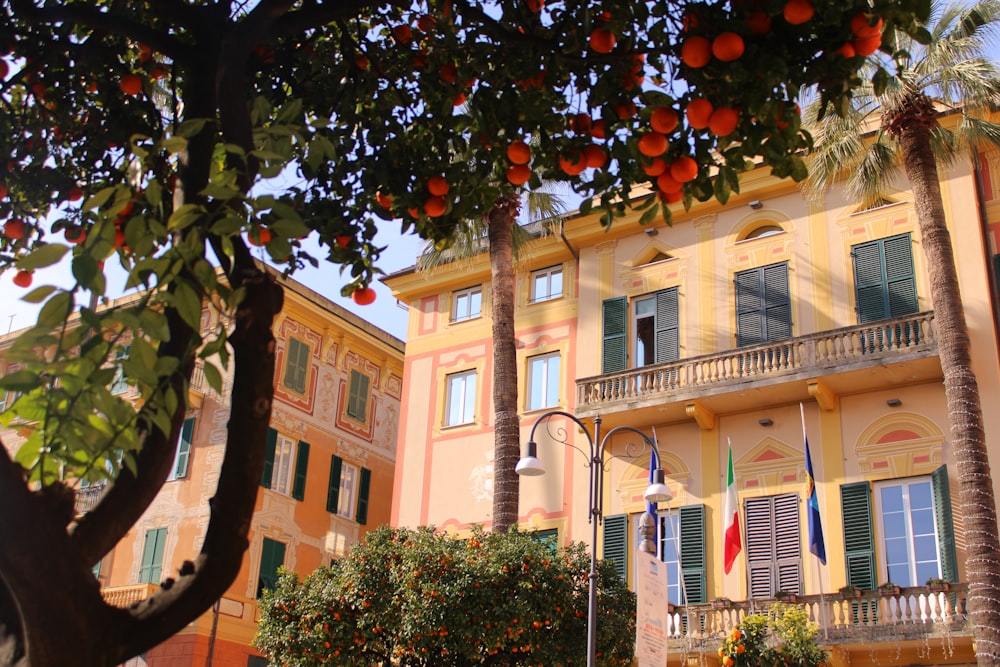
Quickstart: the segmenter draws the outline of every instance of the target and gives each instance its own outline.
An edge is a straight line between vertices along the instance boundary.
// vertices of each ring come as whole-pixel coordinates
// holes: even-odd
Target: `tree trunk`
[[[987,453],[978,385],[971,364],[969,335],[960,293],[953,250],[945,219],[936,164],[931,147],[931,127],[937,122],[932,109],[924,110],[917,100],[889,129],[898,129],[904,167],[913,192],[927,265],[934,310],[938,349],[943,372],[952,441],[960,486],[960,503],[965,526],[967,551],[966,569],[969,581],[969,610],[973,627],[978,665],[1000,665],[1000,568],[1000,550],[994,493]]]
[[[518,521],[519,480],[515,470],[520,450],[519,438],[520,432],[517,410],[518,393],[516,347],[514,320],[513,226],[515,222],[520,202],[515,194],[498,200],[488,216],[489,257],[491,262],[493,358],[494,369],[492,390],[494,411],[494,466],[493,531],[504,532]]]

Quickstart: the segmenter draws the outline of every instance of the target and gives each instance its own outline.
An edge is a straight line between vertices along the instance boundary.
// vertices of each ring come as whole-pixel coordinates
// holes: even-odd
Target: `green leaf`
[[[184,321],[196,331],[200,330],[200,323],[202,308],[201,299],[196,291],[190,285],[185,282],[177,281],[175,290],[173,294],[172,304],[176,309]]]
[[[659,212],[659,208],[655,206],[650,206],[643,214],[640,219],[640,225],[643,226],[650,224],[654,220],[656,216]]]
[[[103,294],[105,287],[105,283],[103,274],[96,259],[92,256],[88,254],[82,254],[74,257],[71,265],[73,276],[81,286],[98,294]]]
[[[74,304],[73,294],[70,292],[63,291],[56,294],[46,302],[40,311],[37,319],[38,325],[43,326],[54,327],[61,322],[65,322],[73,312]]]
[[[60,244],[43,244],[38,246],[31,252],[27,255],[20,258],[16,263],[19,269],[30,271],[49,266],[58,263],[65,255],[69,248],[68,246]]]
[[[50,294],[58,289],[57,287],[49,285],[38,287],[22,297],[21,300],[27,303],[33,303],[35,304],[43,302]]]
[[[41,380],[37,373],[29,370],[19,370],[0,377],[0,388],[10,391],[14,391],[24,393],[32,390],[42,385]]]
[[[205,209],[201,205],[193,204],[184,204],[173,212],[170,216],[167,222],[167,228],[170,230],[178,230],[183,229],[197,222],[205,213]]]
[[[186,120],[179,125],[174,135],[187,139],[191,139],[202,131],[205,125],[209,121],[206,119],[193,119],[189,120]]]
[[[223,381],[221,373],[214,364],[205,362],[204,367],[203,366],[205,378],[209,385],[216,393],[221,394]]]

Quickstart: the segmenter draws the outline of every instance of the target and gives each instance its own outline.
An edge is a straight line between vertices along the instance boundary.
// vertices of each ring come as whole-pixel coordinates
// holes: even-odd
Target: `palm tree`
[[[819,104],[806,111],[807,123],[812,120],[817,142],[808,185],[823,191],[835,178],[845,177],[849,195],[866,204],[875,204],[900,163],[913,191],[935,311],[935,322],[960,488],[960,501],[967,532],[967,574],[970,582],[969,601],[978,665],[1000,665],[1000,551],[995,500],[986,447],[979,390],[971,364],[969,335],[958,284],[954,255],[943,208],[937,166],[965,157],[977,160],[977,147],[987,144],[1000,145],[1000,126],[987,120],[1000,101],[1000,72],[983,54],[1000,23],[1000,1],[982,0],[972,5],[943,5],[932,2],[926,44],[920,44],[897,32],[896,44],[910,54],[908,61],[897,61],[889,77],[877,77],[857,91],[850,107],[816,122]],[[957,124],[946,129],[938,121],[942,115],[957,117]]]
[[[498,197],[493,207],[483,219],[467,221],[452,246],[445,251],[429,247],[418,262],[418,268],[428,270],[449,260],[461,260],[488,251],[491,269],[493,364],[494,449],[493,528],[494,532],[505,532],[518,522],[519,478],[514,469],[520,455],[520,425],[517,411],[518,395],[516,345],[514,321],[515,262],[518,250],[530,236],[518,223],[522,204],[521,193],[511,191]],[[529,219],[551,218],[565,209],[559,196],[541,189],[526,194]]]

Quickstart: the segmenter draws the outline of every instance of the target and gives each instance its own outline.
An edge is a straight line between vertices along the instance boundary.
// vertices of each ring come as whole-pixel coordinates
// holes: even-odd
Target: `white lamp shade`
[[[652,503],[667,502],[672,499],[673,495],[668,487],[664,484],[664,474],[661,468],[654,471],[654,481],[647,488],[644,493],[644,499],[648,502]]]
[[[519,460],[515,468],[515,472],[521,476],[539,476],[544,474],[545,470],[541,461],[536,456],[525,456]]]

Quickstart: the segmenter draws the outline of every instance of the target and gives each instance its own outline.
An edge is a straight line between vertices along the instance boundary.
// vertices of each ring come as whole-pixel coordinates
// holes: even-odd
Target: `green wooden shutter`
[[[306,487],[308,463],[310,446],[308,442],[300,441],[298,443],[296,461],[291,496],[297,500],[303,501]]]
[[[371,471],[363,467],[360,470],[360,477],[355,519],[358,524],[366,525],[367,521],[371,480]]]
[[[262,473],[261,484],[264,488],[271,488],[277,439],[277,432],[274,428],[269,428],[267,434],[266,440],[264,464]]]
[[[369,376],[352,369],[350,376],[349,391],[347,410],[347,415],[360,422],[365,422],[367,417],[367,404],[369,392],[370,380]]]
[[[946,465],[942,465],[932,473],[932,483],[934,494],[934,507],[937,526],[941,571],[941,577],[947,581],[958,582],[957,561],[955,547],[954,527],[948,478]]]
[[[263,538],[257,592],[258,600],[265,589],[272,589],[276,586],[278,570],[284,563],[286,544],[267,538]]]
[[[912,255],[911,235],[907,233],[856,245],[852,249],[858,321],[864,323],[918,312],[919,306],[916,290],[916,281]]]
[[[854,259],[854,276],[856,296],[856,310],[859,323],[866,323],[886,318],[887,307],[885,300],[884,274],[880,249],[878,240],[853,246],[852,255]]]
[[[737,342],[737,346],[753,345],[764,341],[764,335],[762,313],[762,296],[761,273],[759,269],[753,269],[748,271],[740,272],[735,275]]]
[[[285,386],[300,393],[305,393],[306,383],[310,361],[310,350],[308,345],[292,337],[287,340],[284,382]]]
[[[162,571],[162,561],[166,538],[166,528],[159,528],[146,531],[138,578],[139,583],[160,583]]]
[[[802,594],[802,560],[801,537],[800,498],[798,494],[785,494],[774,497],[774,535],[775,583],[776,589],[797,594]]]
[[[886,283],[888,307],[888,316],[893,317],[905,315],[917,312],[919,307],[916,290],[916,281],[912,255],[912,246],[910,233],[887,238],[882,241],[882,245],[885,259]]]
[[[705,535],[705,505],[689,505],[681,507],[679,511],[680,535],[680,561],[687,603],[707,603],[707,555]]]
[[[655,363],[662,363],[677,360],[679,355],[678,289],[674,287],[666,290],[662,290],[656,293],[655,306]]]
[[[791,306],[787,262],[762,267],[761,272],[763,288],[763,295],[764,340],[769,341],[782,340],[791,337]]]
[[[334,454],[331,458],[331,462],[328,486],[327,511],[336,514],[338,509],[340,482],[342,466],[342,459]]]
[[[174,474],[174,478],[184,478],[187,474],[188,465],[195,421],[194,417],[186,418],[182,427],[176,458],[176,464]]]
[[[623,581],[627,581],[627,514],[607,516],[603,520],[603,560],[613,560],[616,571]]]
[[[841,501],[847,575],[847,583],[864,590],[874,590],[876,585],[875,547],[872,510],[871,488],[868,481],[841,485]]]
[[[627,299],[623,297],[615,297],[604,301],[602,305],[603,315],[602,373],[610,373],[625,370],[627,366],[626,322],[627,316]]]

